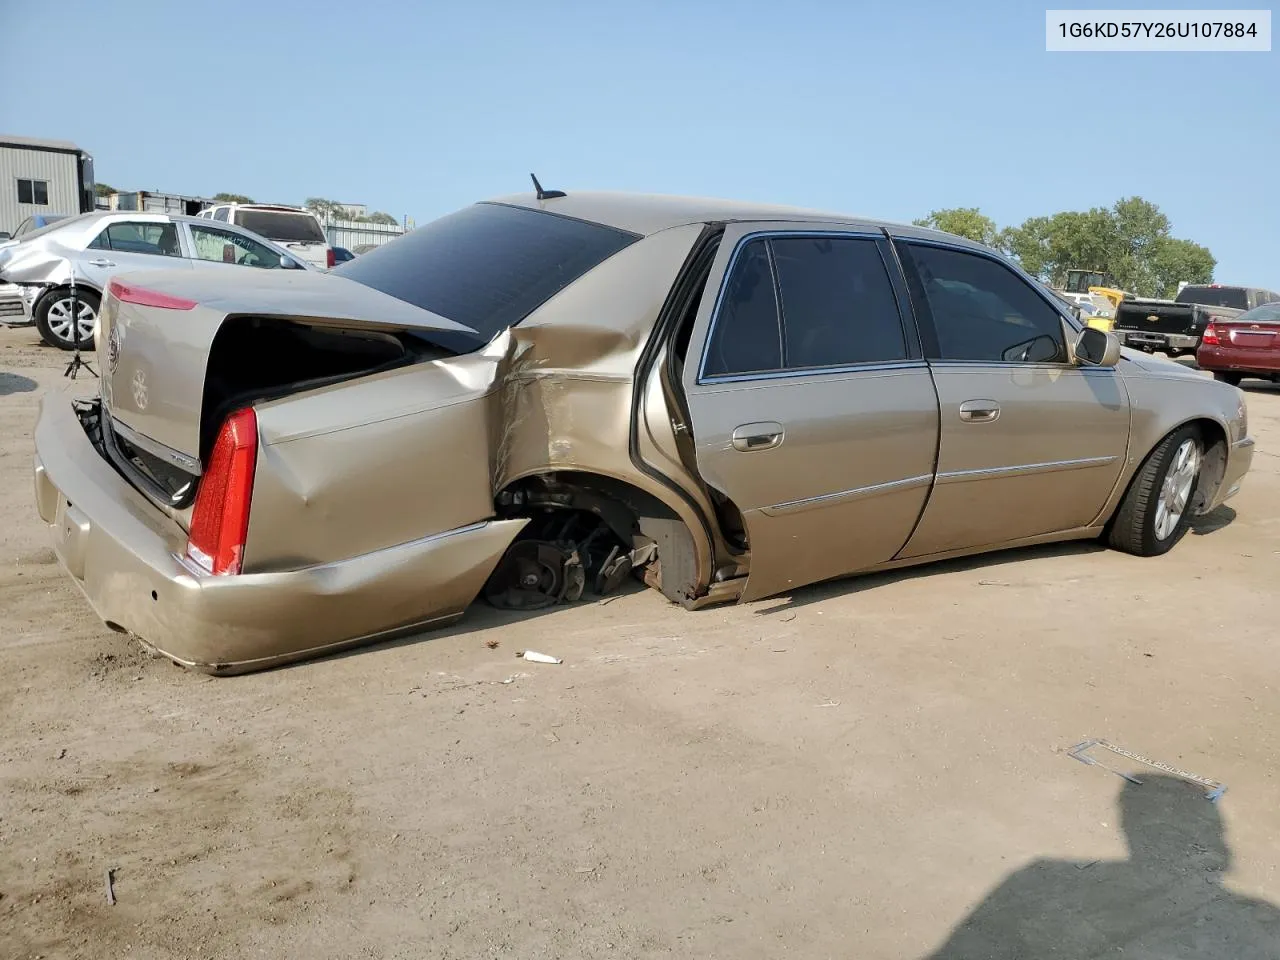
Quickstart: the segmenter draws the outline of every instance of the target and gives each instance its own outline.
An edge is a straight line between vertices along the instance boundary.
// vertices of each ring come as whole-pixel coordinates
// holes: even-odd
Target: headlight
[[[1248,436],[1247,406],[1242,393],[1235,416],[1232,421],[1231,425],[1234,435],[1231,440],[1235,442],[1243,439]]]

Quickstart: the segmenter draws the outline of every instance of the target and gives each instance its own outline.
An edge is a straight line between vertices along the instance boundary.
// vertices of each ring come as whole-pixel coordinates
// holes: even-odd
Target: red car
[[[1244,377],[1255,377],[1280,382],[1280,301],[1258,306],[1230,320],[1214,320],[1206,326],[1196,353],[1197,364],[1203,369],[1214,372],[1214,378],[1237,386]]]

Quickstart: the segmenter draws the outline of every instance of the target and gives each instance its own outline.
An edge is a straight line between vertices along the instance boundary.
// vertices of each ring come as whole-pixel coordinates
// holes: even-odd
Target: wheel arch
[[[500,516],[524,515],[537,508],[539,504],[563,506],[595,513],[625,541],[636,530],[657,542],[662,581],[653,585],[674,602],[689,602],[704,592],[711,579],[712,556],[709,545],[696,535],[696,518],[689,517],[687,506],[667,490],[647,488],[628,478],[582,466],[568,467],[543,466],[528,469],[508,479],[495,494],[495,507]]]
[[[1141,455],[1132,457],[1128,469],[1119,483],[1104,516],[1108,527],[1113,523],[1133,485],[1137,480],[1145,463],[1167,438],[1186,427],[1195,427],[1204,441],[1204,459],[1192,509],[1195,516],[1202,513],[1206,505],[1212,502],[1225,474],[1229,436],[1228,427],[1211,415],[1201,413],[1187,416],[1161,432],[1158,436],[1144,444]]]

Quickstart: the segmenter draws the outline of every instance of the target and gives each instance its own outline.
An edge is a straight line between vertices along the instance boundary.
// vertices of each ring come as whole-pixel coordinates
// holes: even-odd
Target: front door
[[[1086,527],[1096,522],[1124,467],[1129,436],[1130,408],[1122,377],[1114,368],[1083,368],[1070,363],[1070,326],[1044,295],[1001,261],[976,251],[925,242],[897,240],[939,396],[941,422],[936,483],[919,526],[900,555],[904,558],[986,546]]]
[[[896,555],[918,521],[932,482],[938,430],[937,396],[913,326],[906,322],[906,290],[890,269],[893,254],[882,232],[786,223],[730,226],[721,242],[694,326],[682,383],[689,406],[697,467],[704,481],[732,501],[742,514],[749,539],[750,569],[742,600],[752,600],[875,565]]]
[[[240,267],[281,268],[282,257],[264,244],[240,233],[215,224],[192,223],[186,225],[193,261],[202,266],[215,264],[219,267],[233,268]]]
[[[178,225],[166,218],[153,216],[136,219],[115,221],[105,226],[89,245],[86,256],[79,261],[78,272],[100,289],[105,291],[109,278],[115,273],[163,268],[189,269],[189,263],[183,258]]]

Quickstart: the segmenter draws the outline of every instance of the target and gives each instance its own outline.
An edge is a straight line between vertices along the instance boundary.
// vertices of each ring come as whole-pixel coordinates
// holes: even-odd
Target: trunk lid
[[[334,275],[301,270],[245,270],[234,278],[216,271],[134,273],[117,276],[110,284],[100,311],[98,354],[103,406],[109,428],[132,450],[188,475],[197,475],[207,447],[228,407],[364,375],[434,349],[419,337],[434,332],[473,334],[467,327],[356,282]],[[175,491],[161,491],[172,503]]]
[[[1280,350],[1280,321],[1253,321],[1234,319],[1214,319],[1213,325],[1221,344],[1241,349],[1253,349],[1267,351]]]

